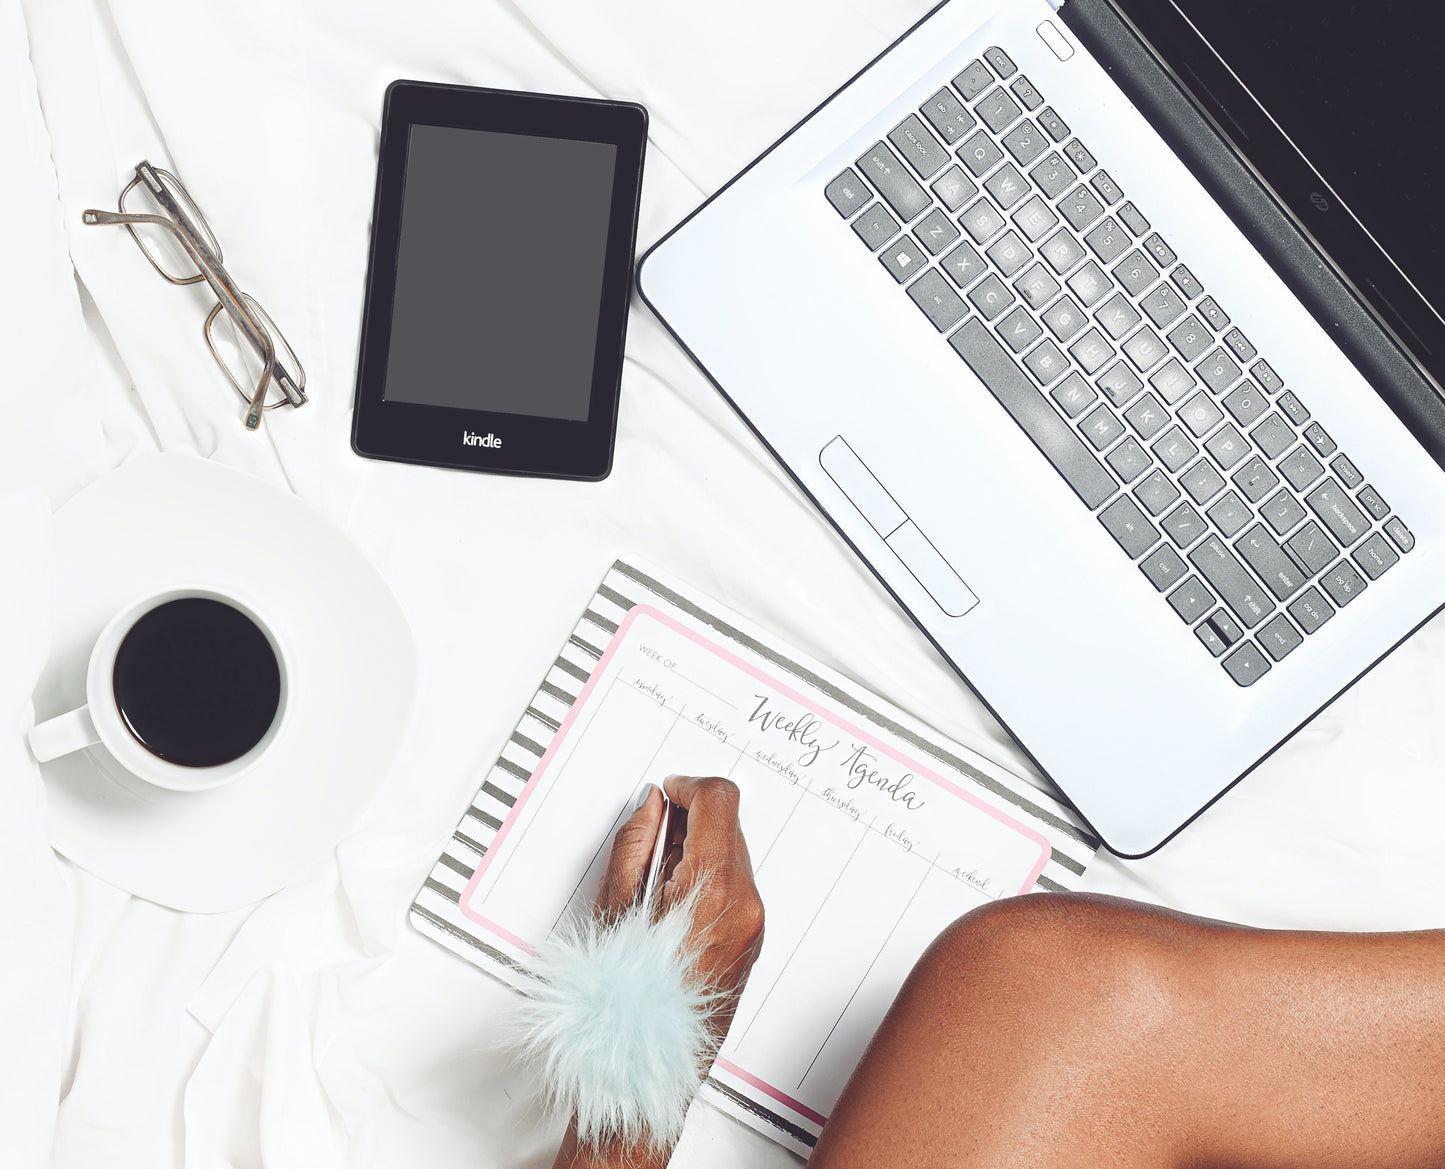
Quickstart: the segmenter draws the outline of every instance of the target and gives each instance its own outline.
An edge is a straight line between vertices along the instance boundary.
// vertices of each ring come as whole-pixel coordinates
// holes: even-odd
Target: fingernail
[[[639,810],[644,806],[651,795],[653,788],[652,783],[644,783],[641,788],[637,799],[634,806],[634,811]]]

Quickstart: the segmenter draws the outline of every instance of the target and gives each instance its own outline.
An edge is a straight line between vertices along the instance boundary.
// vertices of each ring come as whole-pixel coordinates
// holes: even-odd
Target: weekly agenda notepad
[[[740,816],[766,913],[765,942],[727,1039],[701,1091],[711,1102],[805,1156],[914,961],[945,926],[970,909],[1005,896],[1075,887],[1097,843],[1067,810],[1033,786],[966,748],[941,738],[855,684],[803,657],[719,606],[621,561],[615,563],[484,782],[411,908],[415,927],[464,958],[516,986],[535,948],[568,912],[588,912],[606,863],[610,841],[643,780],[661,784],[670,774],[726,775],[741,788]]]

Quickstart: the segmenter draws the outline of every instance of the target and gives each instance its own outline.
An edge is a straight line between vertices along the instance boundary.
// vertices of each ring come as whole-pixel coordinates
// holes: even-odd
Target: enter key
[[[1286,600],[1306,584],[1306,577],[1262,524],[1256,523],[1234,545],[1244,559],[1279,600]]]

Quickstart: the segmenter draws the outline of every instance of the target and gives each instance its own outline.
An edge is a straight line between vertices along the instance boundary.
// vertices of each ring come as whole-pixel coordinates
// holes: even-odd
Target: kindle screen
[[[383,394],[387,401],[586,422],[591,397],[617,148],[614,144],[416,124],[410,127],[401,214],[389,352]]]

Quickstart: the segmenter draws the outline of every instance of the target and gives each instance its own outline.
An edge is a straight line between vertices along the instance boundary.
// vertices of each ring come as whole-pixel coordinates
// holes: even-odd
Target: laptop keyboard
[[[826,199],[1031,440],[1237,685],[1250,687],[1396,564],[1415,544],[1410,531],[1184,263],[1001,48],[992,47],[825,186]]]

